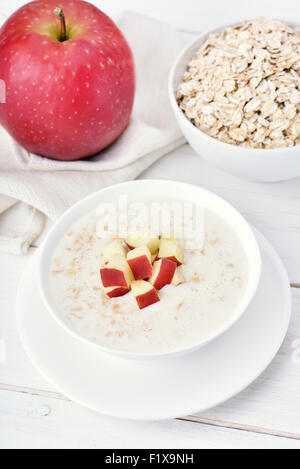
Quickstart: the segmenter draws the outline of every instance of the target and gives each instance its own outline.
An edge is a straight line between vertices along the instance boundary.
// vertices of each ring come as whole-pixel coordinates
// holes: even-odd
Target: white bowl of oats
[[[277,20],[259,18],[219,29],[203,34],[184,49],[175,62],[170,75],[169,90],[172,107],[181,129],[187,140],[199,155],[225,171],[248,180],[260,182],[270,182],[281,181],[300,177],[300,123],[300,29]]]

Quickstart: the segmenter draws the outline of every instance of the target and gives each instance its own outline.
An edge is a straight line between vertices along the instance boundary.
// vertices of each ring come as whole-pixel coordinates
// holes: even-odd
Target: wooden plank
[[[51,448],[85,449],[104,448],[108,449],[150,448],[273,448],[300,448],[300,442],[293,440],[235,430],[190,422],[176,421],[157,422],[149,423],[124,421],[108,418],[87,410],[71,402],[58,400],[43,396],[24,394],[15,394],[3,390],[0,395],[0,448],[24,448],[28,449]]]
[[[196,421],[210,422],[216,425],[227,425],[233,428],[241,428],[245,427],[250,430],[288,436],[300,440],[300,415],[298,411],[300,407],[300,396],[299,392],[300,386],[300,290],[293,289],[293,313],[288,335],[277,357],[263,375],[245,391],[230,401],[220,406],[195,417]]]

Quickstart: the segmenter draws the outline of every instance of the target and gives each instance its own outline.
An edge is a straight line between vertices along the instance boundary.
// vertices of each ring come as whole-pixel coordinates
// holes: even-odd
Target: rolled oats
[[[219,33],[210,35],[190,63],[177,92],[177,100],[180,107],[190,121],[203,132],[223,142],[250,148],[276,148],[300,145],[300,30],[292,28],[280,21],[258,18],[233,27],[228,27]]]

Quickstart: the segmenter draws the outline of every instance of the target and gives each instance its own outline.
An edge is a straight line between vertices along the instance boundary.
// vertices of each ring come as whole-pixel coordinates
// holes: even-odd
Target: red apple
[[[128,252],[127,257],[127,261],[131,269],[134,276],[135,280],[143,280],[149,278],[152,274],[152,259],[150,251],[147,246],[142,246],[142,247],[134,249]]]
[[[158,255],[159,260],[160,259],[165,258],[173,261],[177,263],[178,266],[182,265],[184,261],[184,256],[182,251],[176,240],[172,239],[162,239],[160,242],[160,247]]]
[[[106,288],[113,287],[123,287],[129,289],[131,283],[134,279],[130,268],[125,258],[121,256],[117,256],[104,268],[102,268],[100,272],[103,286]]]
[[[9,18],[0,30],[0,79],[6,84],[6,103],[0,103],[0,122],[16,141],[28,151],[53,159],[68,161],[87,157],[97,153],[109,145],[120,135],[128,125],[133,106],[135,87],[135,75],[133,57],[129,46],[121,32],[108,16],[89,3],[79,0],[36,0],[22,7]]]
[[[162,289],[165,286],[171,284],[177,267],[176,263],[170,260],[166,259],[162,259],[155,262],[153,266],[153,272],[149,282],[158,290]]]
[[[106,295],[110,298],[114,298],[121,297],[125,295],[130,291],[128,288],[122,287],[109,287],[111,288],[106,288],[105,291]]]
[[[155,303],[160,301],[157,292],[153,286],[148,282],[141,280],[140,281],[136,281],[132,283],[132,291],[135,296],[137,302],[140,309],[143,309]]]

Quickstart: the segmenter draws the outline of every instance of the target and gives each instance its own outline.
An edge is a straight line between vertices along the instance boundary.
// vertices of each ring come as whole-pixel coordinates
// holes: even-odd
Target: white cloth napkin
[[[184,140],[177,126],[169,104],[167,86],[170,68],[182,45],[179,33],[172,28],[157,21],[128,11],[123,17],[119,25],[131,46],[135,57],[137,77],[137,90],[134,110],[131,122],[125,133],[108,149],[89,160],[65,163],[46,159],[29,153],[16,144],[9,136],[4,129],[0,127],[0,250],[16,254],[26,253],[33,242],[43,230],[45,217],[55,220],[69,207],[84,196],[107,186],[127,180],[133,180],[163,155],[183,144]]]

